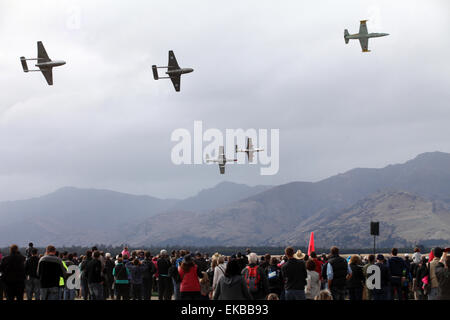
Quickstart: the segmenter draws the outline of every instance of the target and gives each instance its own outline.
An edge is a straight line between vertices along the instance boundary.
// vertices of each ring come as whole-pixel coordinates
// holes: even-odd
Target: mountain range
[[[89,245],[94,243],[117,244],[127,243],[132,246],[168,245],[203,246],[219,245],[232,246],[265,246],[306,245],[311,232],[315,232],[315,242],[318,247],[337,245],[347,248],[371,247],[373,239],[369,233],[370,221],[380,221],[379,244],[385,247],[395,246],[404,247],[420,243],[446,245],[450,242],[450,160],[450,154],[439,152],[423,153],[406,163],[391,165],[380,169],[359,168],[316,182],[293,182],[277,186],[250,186],[226,182],[200,192],[195,196],[182,200],[157,198],[149,196],[139,196],[105,190],[83,189],[68,187],[38,198],[0,203],[0,246],[16,243],[22,244],[31,241],[41,245],[52,243],[56,245]]]

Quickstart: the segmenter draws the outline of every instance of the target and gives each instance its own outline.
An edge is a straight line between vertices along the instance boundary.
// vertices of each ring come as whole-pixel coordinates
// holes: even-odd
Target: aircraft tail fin
[[[345,43],[348,44],[349,40],[347,37],[349,36],[349,33],[347,29],[344,30],[344,35]]]
[[[152,65],[153,75],[155,80],[158,80],[159,78],[158,74],[157,67],[156,65]]]
[[[28,72],[29,71],[28,68],[27,64],[26,59],[25,57],[20,57],[21,62],[23,69],[24,72]]]

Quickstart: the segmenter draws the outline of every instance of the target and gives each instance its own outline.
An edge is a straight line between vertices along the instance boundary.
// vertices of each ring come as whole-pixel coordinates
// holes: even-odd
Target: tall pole
[[[376,252],[376,235],[374,235],[374,240],[373,253],[375,256]]]

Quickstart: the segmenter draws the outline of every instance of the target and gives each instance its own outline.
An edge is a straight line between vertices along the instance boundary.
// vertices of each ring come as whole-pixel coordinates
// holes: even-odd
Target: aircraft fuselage
[[[387,33],[375,33],[361,34],[357,33],[359,34],[354,34],[346,36],[347,39],[355,39],[370,38],[381,37],[390,35]]]
[[[191,68],[181,68],[179,69],[171,70],[166,72],[166,74],[171,75],[179,75],[193,72],[194,70]]]

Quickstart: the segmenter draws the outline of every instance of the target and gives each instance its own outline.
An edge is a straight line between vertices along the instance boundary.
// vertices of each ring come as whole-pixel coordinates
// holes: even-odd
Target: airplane
[[[171,49],[169,52],[168,66],[158,67],[156,65],[152,65],[153,72],[154,78],[155,80],[164,79],[171,79],[172,82],[176,91],[179,92],[180,90],[180,85],[181,75],[183,74],[190,73],[194,71],[192,68],[180,68],[178,64],[175,56],[173,51]],[[159,77],[157,68],[166,68],[167,70],[165,73],[169,76],[167,77]]]
[[[48,84],[49,85],[53,85],[53,80],[52,71],[53,67],[61,66],[67,63],[61,60],[51,60],[48,55],[41,41],[38,41],[37,44],[38,58],[27,59],[24,57],[20,57],[20,58],[24,72],[30,72],[41,71],[44,76]],[[27,64],[26,60],[38,60],[35,66],[39,68],[35,70],[29,70]]]
[[[346,28],[344,31],[344,35],[345,43],[348,44],[349,40],[352,39],[358,39],[360,43],[362,50],[362,52],[370,52],[370,50],[368,50],[368,42],[369,38],[381,37],[389,35],[388,33],[368,33],[366,22],[369,20],[361,20],[360,22],[360,26],[359,33],[357,34],[349,34],[348,30]]]
[[[218,159],[209,159],[209,155],[207,153],[206,158],[206,162],[217,162],[219,165],[220,174],[224,174],[225,172],[225,166],[226,162],[235,162],[238,160],[236,159],[226,159],[226,156],[224,152],[224,146],[219,146],[219,150]]]
[[[248,157],[248,161],[249,163],[253,162],[253,156],[255,152],[265,151],[264,150],[263,148],[254,148],[252,142],[252,138],[247,137],[247,148],[245,149],[239,149],[237,144],[235,147],[235,152],[246,152]]]

